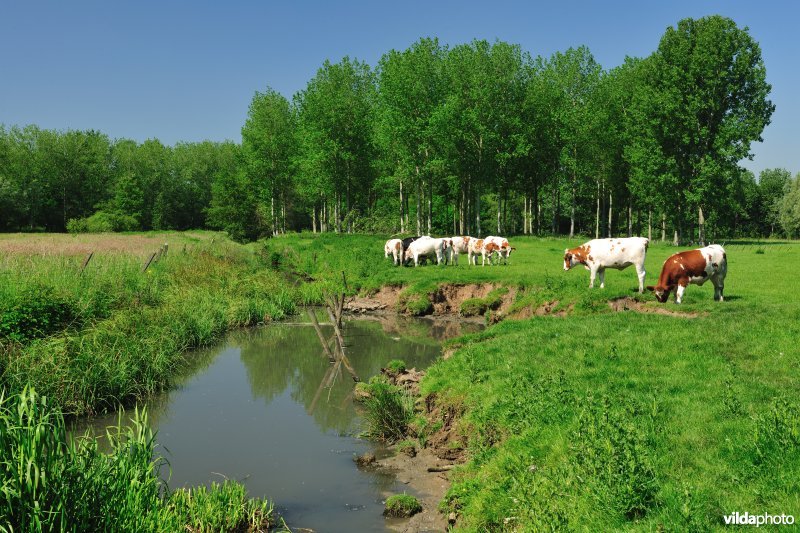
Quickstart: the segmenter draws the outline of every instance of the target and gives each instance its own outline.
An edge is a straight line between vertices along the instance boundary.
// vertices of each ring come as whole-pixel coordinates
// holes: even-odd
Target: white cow
[[[594,284],[595,276],[599,274],[601,288],[604,288],[604,275],[606,267],[621,270],[635,264],[639,285],[639,292],[643,293],[644,289],[645,271],[644,263],[649,242],[647,238],[638,237],[624,238],[594,239],[576,248],[570,249],[565,249],[564,264],[564,270],[567,271],[578,264],[583,264],[587,270],[590,270],[590,289]]]
[[[465,236],[455,236],[451,237],[452,247],[450,257],[454,265],[458,265],[459,254],[469,253],[469,244],[473,237]]]
[[[415,266],[418,266],[420,257],[436,257],[437,264],[441,264],[449,247],[447,239],[435,239],[429,236],[423,236],[411,243],[406,250],[404,260],[414,259]]]
[[[387,258],[392,255],[394,265],[400,265],[402,256],[402,241],[399,239],[391,239],[386,242],[384,249],[385,251],[385,257]]]

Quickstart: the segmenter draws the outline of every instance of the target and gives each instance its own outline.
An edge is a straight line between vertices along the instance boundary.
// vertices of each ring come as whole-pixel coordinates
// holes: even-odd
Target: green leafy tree
[[[789,171],[784,169],[777,168],[775,169],[765,169],[759,174],[758,187],[758,197],[760,213],[764,221],[769,227],[768,235],[773,235],[775,232],[775,227],[780,224],[780,212],[783,199],[791,180],[791,175]]]
[[[264,93],[256,92],[250,105],[247,120],[242,129],[242,151],[247,170],[252,180],[257,186],[259,196],[264,205],[269,205],[270,219],[273,234],[286,231],[286,206],[291,187],[291,161],[295,151],[294,117],[288,100],[269,87]]]
[[[341,232],[343,222],[348,232],[352,232],[355,218],[368,212],[374,199],[372,188],[375,175],[373,164],[374,156],[373,127],[376,93],[374,74],[366,63],[346,57],[336,64],[326,61],[305,89],[294,97],[298,115],[298,130],[301,141],[297,162],[307,191],[315,188],[321,193],[326,219],[332,219],[336,232]]]
[[[800,236],[800,173],[786,184],[786,192],[780,203],[779,216],[780,223],[789,238],[795,238]]]
[[[422,38],[403,52],[392,50],[381,58],[378,68],[378,108],[376,119],[376,137],[383,154],[387,169],[395,178],[399,194],[400,231],[405,232],[408,228],[408,200],[411,190],[415,191],[416,203],[416,232],[420,235],[423,231],[423,211],[427,216],[427,231],[431,232],[431,207],[433,192],[433,171],[436,167],[433,134],[430,120],[435,110],[441,103],[443,95],[442,64],[446,51],[436,39]],[[427,208],[422,207],[427,196]]]
[[[729,183],[738,173],[737,162],[750,155],[750,146],[753,141],[761,141],[761,133],[770,120],[774,107],[767,97],[771,88],[766,82],[766,71],[759,46],[749,34],[747,28],[741,29],[730,19],[720,16],[711,16],[698,19],[686,19],[667,29],[652,60],[654,64],[648,81],[655,92],[649,100],[648,117],[653,136],[667,162],[662,166],[675,173],[668,182],[661,185],[666,190],[675,191],[673,218],[680,229],[686,215],[704,209],[707,214],[729,200],[725,193],[730,190]],[[699,241],[705,239],[700,232]]]

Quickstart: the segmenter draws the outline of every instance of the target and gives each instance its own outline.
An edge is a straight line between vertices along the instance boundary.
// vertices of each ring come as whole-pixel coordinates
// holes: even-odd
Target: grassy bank
[[[210,344],[225,330],[286,316],[294,311],[296,294],[280,274],[271,269],[259,246],[243,247],[212,233],[166,233],[162,234],[79,236],[56,235],[25,238],[14,235],[0,237],[0,249],[4,252],[0,264],[0,383],[11,395],[30,385],[66,414],[88,414],[110,409],[167,388],[187,362],[182,353],[191,348]],[[149,257],[166,241],[170,248],[142,272]],[[84,269],[80,270],[89,251],[96,253]]]
[[[108,429],[109,453],[99,452],[97,439],[87,437],[70,438],[63,416],[30,388],[26,388],[20,394],[7,397],[0,395],[0,476],[0,531],[131,531],[154,532],[195,531],[266,531],[273,520],[272,507],[266,500],[247,499],[243,485],[233,482],[171,492],[160,476],[160,471],[168,466],[158,454],[154,435],[148,427],[146,413],[135,413],[132,425]]]
[[[800,352],[795,345],[800,332],[800,300],[792,296],[800,284],[793,267],[800,259],[800,246],[791,242],[726,243],[729,265],[725,303],[712,302],[712,287],[689,286],[682,305],[644,306],[675,312],[673,316],[631,311],[616,312],[607,302],[622,297],[647,305],[654,297],[633,293],[637,283],[633,270],[607,272],[605,289],[589,290],[587,271],[562,272],[563,249],[577,241],[514,238],[517,249],[508,267],[467,267],[463,258],[460,267],[395,268],[382,256],[382,238],[362,237],[304,237],[268,242],[273,262],[287,268],[332,280],[345,269],[351,287],[366,293],[386,284],[403,286],[407,294],[428,298],[439,284],[492,283],[517,288],[514,309],[535,308],[546,302],[569,313],[504,322],[454,343],[452,356],[432,366],[421,387],[431,406],[429,428],[452,426],[451,446],[466,448],[467,463],[458,472],[443,507],[458,514],[457,528],[468,531],[573,529],[586,530],[711,530],[724,527],[723,516],[735,512],[800,515]],[[654,243],[647,254],[648,285],[656,280],[662,263],[676,249]]]

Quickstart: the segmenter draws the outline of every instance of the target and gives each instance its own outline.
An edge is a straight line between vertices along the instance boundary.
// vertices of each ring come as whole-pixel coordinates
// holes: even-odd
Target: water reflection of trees
[[[354,384],[347,372],[340,372],[330,387],[319,390],[331,365],[325,355],[312,326],[291,326],[278,324],[252,332],[246,342],[239,338],[237,343],[241,348],[241,358],[246,368],[253,396],[269,402],[289,388],[292,399],[302,404],[324,431],[348,433],[354,430],[355,411],[350,400]],[[345,324],[344,333],[348,356],[359,377],[364,380],[379,373],[382,366],[391,359],[403,359],[409,366],[426,367],[439,353],[438,345],[420,342],[405,335],[392,337],[385,334],[380,323],[363,321],[352,321]],[[420,341],[429,340],[429,333],[423,328],[414,334]],[[332,327],[322,325],[323,335],[332,335]]]

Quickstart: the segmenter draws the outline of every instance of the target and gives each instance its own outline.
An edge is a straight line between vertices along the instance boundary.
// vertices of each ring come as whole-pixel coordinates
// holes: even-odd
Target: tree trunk
[[[613,233],[612,228],[613,201],[613,195],[609,190],[608,216],[608,238],[612,238]]]
[[[417,166],[416,171],[417,176],[416,193],[416,235],[421,235],[422,226],[421,217],[421,186],[419,178],[419,169]]]
[[[427,234],[430,235],[432,234],[432,180],[429,179],[428,182],[427,209]]]
[[[576,179],[573,174],[572,187],[571,201],[570,212],[570,228],[569,237],[570,239],[574,237],[575,222],[576,202]]]
[[[599,239],[600,225],[600,182],[598,179],[597,183],[596,194],[596,207],[595,228],[595,239]]]
[[[529,201],[527,193],[525,193],[524,196],[523,220],[523,234],[528,235],[528,202]]]
[[[632,200],[629,196],[628,202],[627,217],[627,235],[629,238],[632,237],[632,226],[633,222],[632,217]]]
[[[400,221],[400,232],[405,234],[404,213],[404,208],[403,187],[403,183],[402,178],[399,182],[399,195],[400,203],[399,207]]]
[[[478,236],[482,235],[481,234],[481,230],[480,209],[480,193],[476,191],[475,198],[475,209],[476,231]]]
[[[661,229],[661,243],[666,242],[666,214],[662,212]]]
[[[652,209],[648,209],[648,240],[652,241]]]
[[[496,221],[497,235],[501,235],[502,234],[501,229],[500,218],[501,220],[501,200],[500,193],[498,193],[497,196],[497,214]]]
[[[704,223],[705,221],[703,213],[702,207],[698,206],[698,234],[699,246],[705,246],[705,240]]]
[[[317,208],[315,204],[312,209],[312,233],[316,234],[317,233],[316,229],[317,227],[316,223],[317,219]]]

